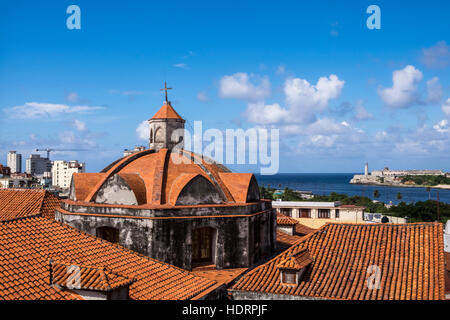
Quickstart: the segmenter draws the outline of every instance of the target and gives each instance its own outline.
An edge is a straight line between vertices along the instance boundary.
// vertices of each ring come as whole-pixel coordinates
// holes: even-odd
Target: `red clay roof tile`
[[[60,202],[59,198],[45,190],[37,189],[0,189],[0,221],[4,221],[9,220],[27,217],[35,215],[41,215],[47,218],[54,219],[55,209],[60,207]]]
[[[273,259],[249,272],[234,285],[230,291],[245,291],[325,298],[359,300],[408,300],[423,299],[427,300],[444,299],[444,276],[443,229],[441,223],[419,223],[415,224],[326,224],[315,232],[304,237],[287,250],[277,256]],[[281,284],[279,270],[276,266],[300,248],[307,248],[314,260],[299,285],[286,287]],[[380,271],[380,285],[378,290],[368,288],[369,266],[377,266]]]
[[[215,287],[216,282],[195,275],[190,272],[136,253],[122,247],[81,232],[73,228],[50,219],[35,216],[26,218],[0,222],[0,298],[7,299],[77,299],[81,297],[68,290],[64,290],[49,284],[50,278],[49,260],[62,261],[66,264],[77,265],[81,268],[89,267],[95,288],[100,288],[105,285],[99,281],[99,274],[95,275],[94,269],[102,270],[106,267],[110,276],[114,274],[129,279],[135,279],[130,288],[130,299],[154,300],[165,299],[171,300],[196,298]]]
[[[182,120],[182,118],[175,110],[171,105],[170,102],[164,102],[164,104],[163,105],[151,119],[178,119]]]

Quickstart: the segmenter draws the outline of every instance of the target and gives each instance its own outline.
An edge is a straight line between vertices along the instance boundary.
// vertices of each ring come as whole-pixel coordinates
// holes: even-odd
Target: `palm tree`
[[[379,198],[380,194],[378,190],[375,190],[373,194],[374,198]]]
[[[429,194],[429,201],[431,199],[431,195],[430,194],[431,188],[430,187],[426,187],[426,190]]]
[[[402,195],[399,191],[397,194],[397,199],[400,200],[402,199]]]

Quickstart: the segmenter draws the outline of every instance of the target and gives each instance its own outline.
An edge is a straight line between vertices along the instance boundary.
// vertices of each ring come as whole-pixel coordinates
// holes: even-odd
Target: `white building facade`
[[[56,187],[63,188],[69,188],[70,186],[73,173],[85,173],[85,163],[81,163],[76,160],[72,160],[68,162],[63,160],[57,160],[53,161],[52,170],[52,185]]]
[[[16,151],[9,151],[7,155],[7,166],[11,169],[11,173],[21,173],[22,169],[22,155],[17,153]]]

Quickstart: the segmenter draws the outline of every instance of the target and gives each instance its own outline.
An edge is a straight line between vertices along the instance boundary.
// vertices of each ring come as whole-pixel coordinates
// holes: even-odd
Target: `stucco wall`
[[[125,247],[156,259],[190,270],[192,253],[192,232],[197,228],[209,227],[215,230],[213,249],[214,258],[212,262],[219,268],[249,267],[262,259],[271,255],[275,248],[276,215],[270,207],[261,213],[253,216],[245,215],[254,212],[258,212],[267,205],[263,202],[255,206],[241,206],[234,208],[243,216],[235,215],[230,215],[231,207],[214,207],[186,208],[178,210],[134,210],[132,217],[128,211],[126,215],[113,217],[101,215],[107,208],[96,206],[87,209],[93,214],[83,215],[65,214],[61,212],[56,212],[56,219],[71,226],[95,236],[98,227],[112,227],[119,230],[119,243]],[[255,229],[259,229],[260,241],[257,246],[254,241]],[[141,219],[136,217],[149,217],[166,217],[163,219]],[[175,219],[186,214],[196,216],[192,218]],[[217,214],[226,215],[226,217],[209,217]],[[63,204],[66,210],[76,208]],[[204,219],[198,216],[207,215]]]

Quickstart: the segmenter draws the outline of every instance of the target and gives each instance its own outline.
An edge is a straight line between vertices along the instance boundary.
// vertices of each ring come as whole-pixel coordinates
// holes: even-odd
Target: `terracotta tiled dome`
[[[186,150],[171,152],[166,149],[162,149],[157,152],[153,150],[146,150],[132,154],[113,163],[99,173],[77,173],[73,175],[70,199],[74,201],[130,205],[170,206],[212,204],[230,204],[251,202],[259,200],[259,189],[254,175],[249,173],[233,173],[224,166]]]

